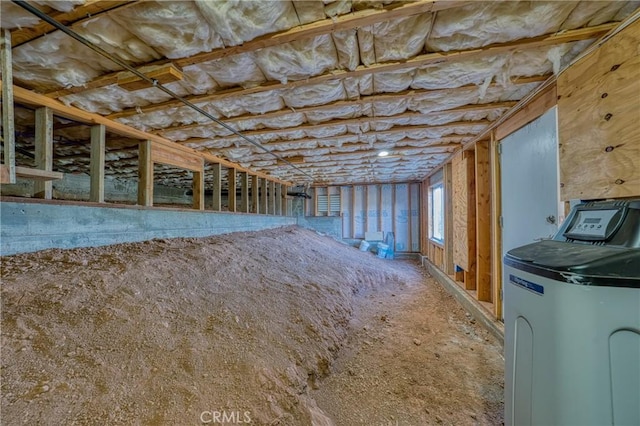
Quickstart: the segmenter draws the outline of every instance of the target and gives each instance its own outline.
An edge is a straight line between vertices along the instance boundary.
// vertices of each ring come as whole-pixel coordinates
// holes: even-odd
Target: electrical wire
[[[135,68],[96,45],[91,42],[69,28],[23,0],[12,0],[13,3],[21,7],[44,21],[68,35],[97,53],[116,63],[121,67],[129,71],[138,77],[177,100],[208,118],[219,125],[253,145],[280,160],[309,178],[313,181],[313,176],[296,166],[285,158],[275,153],[256,141],[248,137],[229,125],[166,87],[156,79],[149,77]]]

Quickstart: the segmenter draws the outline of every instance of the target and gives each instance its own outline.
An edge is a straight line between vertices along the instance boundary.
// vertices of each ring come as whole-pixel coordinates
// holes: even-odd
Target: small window
[[[341,210],[341,200],[339,194],[323,195],[325,194],[318,194],[316,199],[317,205],[317,210],[318,214],[325,215],[339,215]]]
[[[429,238],[439,243],[444,243],[444,220],[445,216],[444,207],[444,188],[442,183],[438,183],[438,184],[431,186],[429,190]]]

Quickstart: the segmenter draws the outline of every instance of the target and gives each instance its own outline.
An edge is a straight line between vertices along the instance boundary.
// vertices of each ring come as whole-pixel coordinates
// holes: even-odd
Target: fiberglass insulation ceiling
[[[431,12],[427,7],[416,13],[417,6],[434,2],[413,2],[414,11],[395,19],[375,18],[363,25],[352,25],[265,47],[251,40],[293,28],[303,30],[310,24],[347,22],[370,10],[395,7],[391,1],[211,1],[124,1],[117,7],[71,25],[75,31],[122,60],[136,66],[153,65],[170,59],[183,73],[183,79],[166,86],[285,158],[297,157],[299,167],[314,177],[315,183],[349,183],[421,180],[463,142],[470,140],[551,75],[563,67],[610,28],[554,43],[533,43],[532,37],[569,33],[573,30],[621,21],[640,6],[640,1],[581,1],[437,2]],[[63,103],[111,117],[130,126],[159,134],[165,138],[295,183],[306,177],[182,104],[155,88],[128,91],[115,84],[95,84],[101,77],[120,71],[120,67],[57,30],[13,47],[14,83],[57,98]],[[61,121],[56,129],[56,165],[63,171],[78,172],[87,171],[88,128]],[[133,141],[108,142],[108,174],[123,178],[137,177],[137,159]],[[36,25],[40,21],[14,4],[2,1],[2,27],[18,30]],[[51,15],[83,6],[84,0],[34,1]],[[18,113],[19,145],[31,146],[32,113]],[[161,180],[176,185],[189,185],[186,174],[163,169]],[[209,59],[202,54],[243,45],[243,51]],[[508,48],[481,51],[477,48],[511,42]],[[375,153],[384,149],[393,155],[382,160]]]

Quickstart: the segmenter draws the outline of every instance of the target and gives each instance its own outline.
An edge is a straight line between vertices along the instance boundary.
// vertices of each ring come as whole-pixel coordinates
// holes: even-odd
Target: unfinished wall
[[[31,202],[8,202],[4,201],[0,210],[1,232],[0,255],[7,255],[53,248],[67,248],[97,246],[128,242],[142,241],[156,238],[201,237],[239,231],[252,231],[296,224],[296,219],[292,217],[206,212],[170,209],[145,209],[137,207],[92,207],[73,204],[46,204]]]
[[[305,210],[305,216],[327,216],[325,212],[319,211],[318,196],[335,194],[340,201],[340,209],[331,211],[331,216],[341,218],[342,226],[342,238],[347,240],[364,239],[366,232],[381,231],[385,233],[394,232],[396,252],[420,252],[420,183],[400,183],[398,184],[383,184],[312,188],[311,193],[312,198],[306,201]]]
[[[640,56],[638,48],[640,41],[640,21],[636,21],[606,42],[598,49],[570,67],[557,78],[560,150],[561,200],[613,198],[640,196],[640,84],[638,73],[640,69]]]

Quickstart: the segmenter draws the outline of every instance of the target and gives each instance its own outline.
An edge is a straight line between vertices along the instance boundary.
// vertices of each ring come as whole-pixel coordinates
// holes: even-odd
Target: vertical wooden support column
[[[363,189],[364,191],[364,202],[363,209],[364,229],[364,233],[363,238],[369,230],[368,228],[369,222],[369,189],[370,185],[365,185]]]
[[[231,212],[236,212],[236,205],[237,201],[236,192],[237,183],[236,178],[237,176],[235,168],[231,167],[232,168],[228,168],[228,210]]]
[[[420,228],[420,251],[423,256],[428,256],[433,263],[433,257],[429,255],[429,241],[428,237],[429,229],[429,224],[428,220],[429,216],[429,198],[428,194],[430,183],[430,179],[426,178],[420,185],[421,196],[420,211],[419,215],[421,223]]]
[[[102,203],[105,201],[104,196],[105,189],[104,185],[105,169],[105,155],[106,133],[104,125],[93,125],[91,129],[90,179],[90,201],[95,202]]]
[[[259,179],[257,175],[251,175],[251,212],[257,214],[259,213]]]
[[[354,239],[356,238],[356,210],[355,212],[356,204],[356,185],[352,186],[351,195],[351,201],[350,199],[351,205],[351,238]]]
[[[200,171],[193,171],[193,180],[192,184],[193,200],[193,208],[199,210],[205,210],[205,189],[204,185],[205,181],[204,176],[204,162]]]
[[[239,176],[241,188],[240,211],[243,212],[248,213],[250,204],[249,195],[248,190],[249,192],[249,176],[247,172],[243,171],[239,172]]]
[[[268,199],[267,195],[268,189],[268,182],[266,179],[262,178],[261,180],[259,202],[260,207],[259,208],[261,214],[268,214]]]
[[[280,184],[276,184],[275,187],[275,209],[274,214],[278,215],[282,215],[282,185]]]
[[[395,239],[397,239],[399,234],[397,233],[396,226],[396,184],[392,184],[392,204],[391,208],[392,220],[392,231],[394,234]]]
[[[383,231],[383,218],[382,213],[383,209],[382,194],[382,190],[383,184],[378,184],[377,186],[378,190],[377,199],[378,200],[377,207],[377,215],[378,219],[377,224],[377,231]]]
[[[281,215],[286,216],[288,215],[288,199],[287,195],[288,191],[288,187],[282,183],[281,188]]]
[[[212,184],[213,193],[212,208],[215,211],[221,211],[222,202],[221,201],[221,194],[222,186],[221,182],[222,174],[222,167],[220,163],[212,163],[213,186]]]
[[[502,238],[501,215],[501,174],[499,148],[499,141],[495,140],[494,132],[492,132],[490,151],[491,183],[491,272],[492,289],[494,304],[494,313],[497,319],[502,319]]]
[[[15,164],[15,133],[13,88],[12,67],[11,40],[11,34],[9,29],[3,29],[0,39],[0,64],[2,72],[2,121],[4,153],[3,173],[0,179],[1,183],[16,183]]]
[[[268,213],[272,215],[276,214],[276,193],[275,189],[276,185],[274,181],[269,181],[269,187],[268,191],[269,201],[269,209]]]
[[[475,153],[476,225],[476,277],[477,295],[479,301],[492,302],[491,292],[491,193],[489,141],[481,141],[476,143],[475,149]]]
[[[52,171],[53,163],[53,117],[52,110],[46,107],[42,107],[35,110],[35,165],[37,169],[48,171]],[[52,199],[52,181],[44,181],[36,180],[34,183],[34,198]]]
[[[452,199],[453,195],[452,178],[452,165],[450,161],[443,167],[443,179],[445,194],[444,193],[445,203],[445,230],[444,241],[445,250],[444,257],[444,272],[450,275],[454,275],[453,244],[453,206]]]
[[[153,185],[154,167],[152,159],[152,142],[148,140],[139,143],[139,151],[138,158],[139,166],[138,175],[139,179],[138,184],[138,204],[145,206],[153,206]]]

